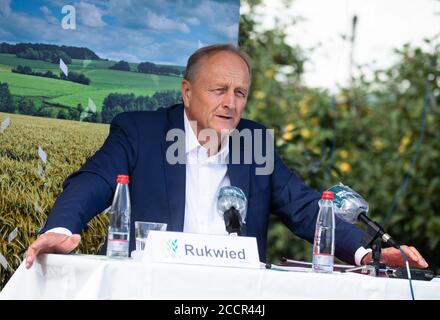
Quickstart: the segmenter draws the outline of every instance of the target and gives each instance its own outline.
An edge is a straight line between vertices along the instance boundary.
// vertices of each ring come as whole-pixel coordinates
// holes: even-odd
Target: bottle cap
[[[128,184],[129,182],[129,176],[127,175],[118,175],[117,178],[117,183]]]
[[[334,193],[329,191],[326,191],[322,193],[322,199],[333,200],[334,198]]]

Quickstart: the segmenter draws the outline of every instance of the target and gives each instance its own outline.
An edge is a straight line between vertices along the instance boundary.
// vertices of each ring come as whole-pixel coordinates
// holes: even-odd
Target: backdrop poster
[[[94,122],[109,123],[115,112],[131,110],[130,101],[118,104],[122,110],[114,110],[110,94],[117,94],[125,100],[130,100],[126,95],[157,97],[156,101],[139,100],[137,108],[149,110],[175,99],[188,56],[200,46],[215,43],[236,43],[238,35],[239,1],[186,0],[182,1],[149,1],[145,0],[123,1],[104,1],[94,0],[71,2],[59,0],[22,1],[18,0],[0,0],[0,78],[2,83],[7,83],[10,92],[15,98],[12,104],[0,110],[25,114],[81,120],[88,119]],[[102,119],[96,119],[98,112],[102,112]],[[169,94],[156,94],[165,92]]]
[[[134,110],[153,110],[180,101],[180,85],[187,59],[199,47],[215,43],[237,43],[240,0],[162,0],[158,1],[144,0],[121,1],[83,0],[72,1],[58,0],[0,0],[0,263],[0,289],[21,260],[26,249],[43,223],[62,187],[65,178],[80,167],[100,146],[108,133],[108,124],[117,113]],[[105,233],[105,216],[90,222],[90,232],[84,233],[80,251],[88,253],[95,253],[103,240],[95,235]]]

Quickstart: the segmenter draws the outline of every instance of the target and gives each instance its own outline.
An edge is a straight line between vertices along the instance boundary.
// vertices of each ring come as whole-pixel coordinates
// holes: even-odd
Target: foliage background
[[[358,66],[361,75],[354,80],[352,88],[341,88],[335,96],[324,89],[306,87],[302,80],[307,53],[302,48],[286,45],[285,25],[278,23],[274,29],[261,31],[257,11],[260,0],[241,1],[247,7],[246,14],[241,14],[240,35],[240,45],[244,47],[253,59],[254,74],[251,94],[247,108],[247,116],[275,129],[277,149],[284,161],[311,186],[320,191],[340,182],[351,187],[365,197],[370,206],[369,215],[384,226],[400,243],[411,244],[419,250],[433,269],[438,273],[440,264],[440,219],[438,197],[440,190],[440,138],[439,129],[440,120],[438,107],[440,91],[440,45],[437,37],[425,40],[429,50],[414,47],[409,44],[395,50],[399,62],[386,70],[374,70],[374,79],[366,79],[367,66]],[[269,229],[269,260],[276,261],[282,256],[310,260],[311,256],[311,245],[294,237],[280,222],[272,220]],[[293,1],[284,1],[287,8]],[[292,18],[291,25],[297,21]]]
[[[376,70],[372,81],[363,75],[354,79],[352,88],[343,88],[334,96],[326,90],[304,86],[302,79],[307,53],[302,48],[286,45],[283,25],[278,24],[273,29],[262,31],[256,19],[259,0],[243,0],[242,5],[248,8],[241,16],[239,37],[241,46],[246,49],[253,61],[253,81],[248,104],[244,115],[275,129],[276,148],[284,160],[307,184],[320,191],[342,181],[365,197],[370,205],[370,216],[379,222],[400,242],[416,246],[434,270],[439,274],[440,260],[440,221],[438,195],[440,191],[440,119],[438,106],[440,91],[440,45],[438,39],[426,40],[429,50],[407,46],[395,49],[400,61],[386,70]],[[35,233],[41,226],[61,189],[62,181],[99,148],[108,132],[108,126],[59,120],[43,119],[0,113],[0,123],[7,116],[11,116],[11,126],[0,134],[0,207],[7,208],[0,213],[0,252],[9,264],[7,269],[0,268],[0,290],[23,259],[24,251],[35,238]],[[269,260],[276,263],[281,256],[304,260],[311,260],[311,244],[297,238],[277,220],[271,220],[269,231]],[[97,253],[106,232],[107,216],[101,215],[90,223],[89,228],[82,233],[83,239],[78,253]],[[49,165],[44,166],[38,158],[37,150],[40,144],[48,154]],[[17,236],[10,244],[7,237],[17,226],[19,231]],[[47,174],[43,178],[37,171],[39,164]],[[4,98],[0,103],[11,104],[9,98]],[[361,72],[367,67],[359,66]]]

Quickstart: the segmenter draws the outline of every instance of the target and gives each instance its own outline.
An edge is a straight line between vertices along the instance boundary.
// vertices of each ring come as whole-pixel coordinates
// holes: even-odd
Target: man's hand
[[[382,249],[380,261],[388,266],[393,267],[405,267],[405,262],[401,252],[397,249],[391,247]],[[417,268],[427,268],[428,264],[416,248],[403,245],[402,244],[401,248],[406,254],[408,258],[409,266]],[[370,251],[362,260],[362,264],[364,265],[372,261],[372,254]]]
[[[28,269],[32,266],[34,261],[39,254],[44,253],[68,253],[75,249],[79,244],[82,237],[78,234],[74,234],[70,236],[58,233],[52,232],[47,232],[38,237],[31,245],[27,250],[26,261],[26,268]]]

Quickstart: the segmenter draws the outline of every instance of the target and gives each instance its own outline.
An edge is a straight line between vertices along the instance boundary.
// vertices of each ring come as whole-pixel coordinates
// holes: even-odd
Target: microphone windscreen
[[[353,224],[357,222],[359,214],[363,212],[367,213],[369,208],[368,203],[357,193],[349,187],[340,183],[332,187],[327,190],[334,193],[334,201],[333,199],[334,206],[334,211],[337,216],[349,223]]]
[[[245,223],[247,206],[247,201],[246,197],[244,193],[240,188],[232,186],[227,186],[220,188],[218,196],[217,207],[218,213],[223,217],[224,213],[228,210],[233,207],[239,212],[243,223]]]

